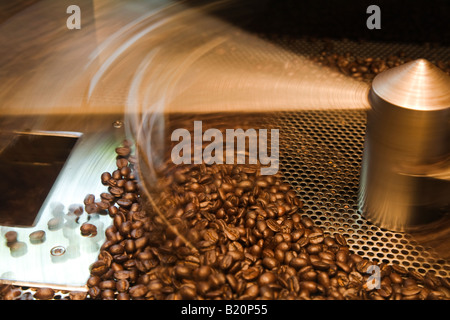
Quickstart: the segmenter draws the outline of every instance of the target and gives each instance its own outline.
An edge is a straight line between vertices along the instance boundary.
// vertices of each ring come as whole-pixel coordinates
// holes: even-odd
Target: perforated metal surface
[[[357,202],[360,170],[365,132],[366,114],[364,110],[339,110],[337,111],[313,111],[280,113],[268,120],[272,125],[280,129],[280,168],[287,182],[291,184],[304,202],[304,214],[313,219],[317,225],[323,228],[325,233],[332,235],[339,233],[344,235],[352,252],[374,261],[400,265],[409,270],[415,270],[423,274],[429,272],[445,277],[450,276],[450,265],[448,261],[440,257],[432,247],[425,247],[416,241],[410,234],[387,231],[380,228],[366,220],[358,210]]]

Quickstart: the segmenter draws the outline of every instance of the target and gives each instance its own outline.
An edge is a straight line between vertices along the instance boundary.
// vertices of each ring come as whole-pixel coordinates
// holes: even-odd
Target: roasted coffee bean
[[[351,271],[351,269],[345,262],[337,261],[336,264],[340,269],[347,273],[350,273]]]
[[[114,201],[114,196],[109,193],[104,192],[100,194],[101,199],[107,203],[110,203]]]
[[[300,284],[300,289],[308,291],[311,295],[311,293],[315,293],[317,289],[317,283],[313,281],[301,281]]]
[[[89,223],[85,223],[80,227],[81,235],[86,236],[96,236],[97,234],[97,227],[94,225]]]
[[[392,282],[397,284],[401,284],[403,280],[401,276],[398,273],[392,272],[391,271],[390,278]]]
[[[336,261],[340,262],[345,263],[348,261],[348,256],[349,258],[348,252],[343,250],[339,250],[335,255],[336,259]]]
[[[122,146],[124,147],[119,147],[115,149],[116,154],[122,157],[126,157],[130,155],[131,151],[131,149],[127,146]]]
[[[403,267],[399,265],[395,264],[393,264],[392,267],[393,271],[395,271],[397,273],[401,275],[405,275],[408,274],[408,271]]]
[[[406,287],[405,287],[401,289],[401,293],[405,296],[410,296],[419,294],[421,290],[421,288],[415,285],[410,286]]]
[[[101,293],[101,291],[99,287],[95,286],[94,287],[90,287],[88,291],[89,296],[93,299],[96,299],[100,297]]]
[[[142,284],[138,284],[131,287],[130,286],[129,293],[130,297],[134,298],[138,298],[143,297],[148,291],[150,289],[146,286]]]
[[[335,234],[335,239],[337,243],[341,246],[347,246],[347,243],[344,237],[340,234]]]
[[[47,223],[47,226],[49,230],[53,231],[59,229],[63,224],[63,219],[62,221],[61,217],[53,217],[55,218],[51,218]]]
[[[95,203],[96,207],[97,205],[98,213],[101,213],[106,210],[110,207],[110,202],[108,202],[104,200],[100,201],[99,201]]]
[[[314,244],[319,244],[323,242],[324,240],[324,238],[323,233],[317,232],[316,232],[309,235],[309,243]]]
[[[260,274],[260,269],[256,267],[251,267],[247,269],[242,271],[242,276],[245,280],[250,281],[252,281],[258,278]],[[271,259],[275,260],[270,262],[274,264],[274,268],[276,264],[276,260],[272,258],[269,259]]]
[[[184,285],[179,289],[179,293],[183,299],[192,300],[196,298],[196,293],[197,295],[196,288],[196,287],[192,285]]]
[[[84,199],[84,204],[86,205],[93,204],[95,201],[95,196],[92,194],[88,194]]]
[[[369,268],[371,264],[369,263],[371,262],[366,259],[364,259],[360,261],[356,264],[356,270],[361,273],[366,273]]]
[[[430,288],[434,290],[435,289],[441,285],[441,281],[435,276],[431,273],[427,273],[425,276],[424,280],[424,284]]]
[[[128,239],[127,238],[124,242],[124,248],[127,253],[132,253],[136,251],[136,246],[134,240]]]
[[[448,289],[450,289],[450,279],[448,278],[441,278],[441,281],[442,285]]]
[[[306,229],[307,228],[312,228],[314,226],[314,222],[308,217],[302,217],[300,221]]]
[[[124,190],[129,193],[131,193],[135,191],[136,191],[137,187],[136,188],[136,183],[132,181],[127,181],[124,186]]]
[[[91,276],[90,276],[87,282],[87,285],[90,287],[98,286],[101,281],[101,278],[99,276],[93,275]]]
[[[112,177],[110,173],[108,172],[103,172],[101,176],[101,180],[102,184],[106,186],[107,184],[108,186],[108,182],[111,178]]]
[[[118,202],[116,202],[119,206],[123,208],[127,208],[131,206],[133,202],[131,200],[122,198],[118,200],[116,201]]]
[[[98,205],[95,203],[89,203],[85,205],[85,211],[89,214],[98,213],[99,211]]]
[[[325,262],[324,260],[318,260],[316,261],[312,261],[311,263],[314,268],[318,270],[325,271],[329,269],[330,268],[330,264]]]
[[[258,284],[261,286],[269,285],[270,284],[276,282],[277,277],[276,276],[273,272],[266,272],[262,274],[261,274],[258,279]]]
[[[7,242],[9,244],[13,243],[17,241],[18,235],[16,231],[9,231],[4,234],[6,235],[4,235]]]
[[[309,254],[317,254],[322,250],[322,246],[319,244],[311,244],[307,245],[306,249]]]
[[[101,291],[101,296],[103,300],[114,300],[115,294],[114,290],[108,289],[106,289]]]
[[[92,264],[90,271],[93,276],[101,276],[107,272],[108,271],[108,267],[106,263],[100,259]]]
[[[266,223],[267,224],[267,228],[268,226],[273,232],[277,232],[281,231],[281,227],[276,221],[272,219],[268,219]]]
[[[53,289],[49,288],[38,288],[35,294],[34,293],[34,298],[38,299],[39,300],[49,300],[54,298],[55,292]]]
[[[77,291],[71,291],[70,293],[69,291],[69,296],[70,300],[85,300],[87,297],[87,292]]]
[[[22,293],[20,289],[18,288],[11,288],[4,294],[3,299],[6,300],[15,300],[19,298]]]
[[[113,280],[105,280],[100,282],[99,287],[102,290],[111,289],[115,289],[116,287],[116,282]]]
[[[129,290],[130,286],[129,282],[125,279],[120,279],[115,283],[115,287],[118,292],[120,293],[127,292]]]
[[[45,237],[46,235],[45,231],[41,230],[39,230],[32,232],[29,236],[30,242],[34,244],[38,244],[43,242],[45,241]]]
[[[278,260],[272,257],[264,257],[262,261],[262,265],[269,269],[277,268],[276,267],[280,264]]]
[[[326,272],[320,271],[317,276],[318,283],[326,288],[329,288],[330,286],[330,279],[327,273]]]

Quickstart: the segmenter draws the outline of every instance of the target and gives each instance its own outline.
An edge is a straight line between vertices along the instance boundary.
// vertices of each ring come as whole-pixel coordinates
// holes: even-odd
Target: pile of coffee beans
[[[86,206],[95,208],[90,212],[106,209],[114,221],[106,231],[106,241],[101,248],[98,259],[91,267],[91,276],[87,283],[89,288],[87,299],[147,300],[178,299],[329,299],[450,299],[450,279],[439,278],[432,274],[423,275],[397,265],[377,264],[350,252],[344,237],[339,234],[325,234],[302,210],[302,203],[294,190],[278,176],[261,176],[257,167],[249,165],[174,165],[169,163],[165,166],[152,205],[142,196],[137,182],[135,160],[130,154],[130,145],[126,143],[118,149],[117,170],[111,173],[104,173],[101,178],[109,193],[102,194],[100,202],[88,201]],[[379,268],[378,283],[373,276],[374,266]]]
[[[109,214],[113,222],[105,231],[106,240],[102,246],[97,259],[90,267],[91,275],[87,282],[88,292],[69,292],[63,299],[81,300],[88,299],[117,300],[160,300],[197,299],[256,300],[296,299],[309,300],[406,300],[421,299],[450,300],[450,281],[430,273],[423,275],[415,271],[409,271],[400,266],[373,262],[351,252],[344,237],[338,233],[332,235],[324,233],[302,210],[302,202],[290,185],[283,182],[281,175],[261,176],[257,165],[177,165],[167,162],[155,187],[156,193],[143,192],[143,186],[138,184],[136,160],[132,154],[132,145],[125,141],[117,150],[117,170],[103,173],[100,179],[109,191],[101,194],[98,200],[91,193],[85,197],[84,207],[89,214]],[[49,288],[39,288],[32,293],[22,294],[19,288],[3,284],[0,288],[0,299],[49,299],[62,298]],[[81,235],[88,236],[97,233],[95,226],[85,223],[80,228]],[[14,234],[8,234],[9,241],[14,241]]]

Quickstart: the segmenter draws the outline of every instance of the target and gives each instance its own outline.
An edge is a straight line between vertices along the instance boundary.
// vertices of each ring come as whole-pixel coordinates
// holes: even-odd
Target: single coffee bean
[[[94,202],[95,203],[89,203],[85,205],[85,211],[89,214],[98,213],[99,211],[98,205]]]
[[[109,193],[104,192],[100,194],[101,199],[105,201],[106,203],[110,203],[114,201],[114,196]]]
[[[109,248],[109,252],[113,255],[116,255],[124,253],[125,249],[123,245],[119,244],[115,244],[117,245],[114,245]]]
[[[337,261],[336,264],[340,269],[347,273],[350,273],[351,271],[351,269],[345,262]]]
[[[408,271],[403,267],[399,265],[395,264],[393,264],[392,267],[393,270],[399,274],[404,275],[408,274]]]
[[[100,282],[99,287],[102,290],[111,289],[115,289],[116,287],[116,282],[113,280],[105,280]]]
[[[99,287],[95,286],[94,287],[90,287],[88,291],[89,296],[93,299],[96,299],[100,297],[101,293],[101,291]]]
[[[35,294],[34,293],[34,298],[38,299],[39,300],[49,300],[53,298],[55,294],[55,292],[53,289],[49,288],[38,288]]]
[[[9,244],[13,243],[17,241],[18,235],[16,231],[9,231],[7,232],[6,232],[4,236],[5,236],[6,239],[8,244]]]
[[[325,287],[325,288],[329,288],[330,286],[330,279],[327,273],[322,271],[320,271],[317,276],[318,283]]]
[[[116,286],[116,290],[120,293],[126,292],[128,291],[130,286],[129,282],[125,279],[120,279],[115,284]]]
[[[69,296],[70,300],[85,300],[87,296],[87,292],[75,291],[71,291],[70,293],[69,291]]]
[[[88,223],[82,223],[84,224],[80,227],[81,235],[86,236],[92,236],[92,237],[97,235],[97,228],[95,225]]]
[[[45,240],[45,231],[41,230],[39,230],[32,232],[29,236],[30,242],[34,244],[36,244],[43,243]]]
[[[20,296],[22,293],[20,289],[16,288],[11,288],[4,294],[3,299],[6,300],[15,300],[20,297]]]
[[[144,296],[148,291],[149,290],[148,287],[142,284],[138,284],[131,287],[130,286],[129,293],[130,297],[135,298],[139,298]]]
[[[49,230],[53,231],[59,229],[63,224],[63,220],[59,217],[53,217],[55,218],[51,218],[47,223],[47,226]]]
[[[106,263],[100,259],[92,264],[90,271],[92,275],[97,276],[101,276],[107,272],[108,271],[108,267]]]
[[[346,263],[348,260],[348,256],[349,258],[348,252],[343,250],[340,250],[336,253],[335,258],[336,256],[336,261],[343,262],[341,263]]]
[[[401,293],[405,296],[409,296],[419,294],[421,290],[421,288],[415,285],[410,286],[406,287],[405,287],[401,289]]]
[[[115,149],[115,151],[118,155],[122,157],[126,157],[130,155],[131,151],[132,150],[128,147],[119,147]]]
[[[326,271],[330,268],[330,264],[325,262],[324,260],[315,260],[317,261],[312,261],[311,263],[314,268],[318,270],[325,271]]]
[[[390,278],[392,282],[397,284],[401,284],[403,280],[401,276],[397,273],[393,272],[390,274]]]
[[[130,300],[130,297],[128,293],[124,292],[120,292],[117,296],[116,299],[119,300]]]
[[[196,292],[196,286],[184,285],[180,287],[179,292],[182,298],[185,299],[190,300],[195,299],[197,293]]]
[[[107,184],[108,186],[108,182],[111,178],[111,174],[108,172],[103,172],[101,176],[101,180],[102,184],[106,186]]]
[[[317,254],[322,250],[322,246],[319,244],[309,244],[306,248],[308,253],[311,254]]]
[[[313,281],[301,281],[300,284],[300,288],[309,292],[310,293],[315,293],[317,289],[317,283]]]
[[[92,194],[88,194],[84,199],[84,204],[86,205],[93,204],[95,201],[95,196]]]
[[[276,277],[274,273],[272,272],[266,272],[262,274],[261,274],[258,279],[258,283],[260,286],[264,286],[275,282],[276,281]]]
[[[122,199],[117,200],[117,204],[121,207],[123,208],[127,208],[131,206],[133,202],[131,200],[127,199],[120,198]]]
[[[324,240],[324,238],[323,233],[316,232],[309,235],[309,243],[314,244],[319,244],[323,242]]]
[[[335,234],[335,239],[337,243],[341,246],[347,246],[347,243],[344,237],[340,234]]]
[[[304,227],[308,228],[312,228],[314,226],[314,222],[308,217],[302,217],[301,220],[300,220]]]
[[[278,260],[272,257],[264,257],[262,261],[263,266],[264,266],[269,269],[272,269],[278,267],[280,263],[279,262]]]
[[[207,266],[201,266],[196,270],[195,275],[195,277],[199,280],[207,280],[211,273],[211,267]]]
[[[392,295],[393,291],[392,287],[387,285],[382,285],[378,291],[379,295],[385,298],[389,298]]]

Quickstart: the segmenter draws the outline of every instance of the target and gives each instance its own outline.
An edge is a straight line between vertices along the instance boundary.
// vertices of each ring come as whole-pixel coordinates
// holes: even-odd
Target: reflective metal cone
[[[448,180],[450,169],[450,77],[427,60],[419,59],[381,73],[374,79],[369,95],[371,107],[368,113],[367,126],[360,183],[359,206],[364,216],[370,221],[388,230],[403,231],[435,221],[441,217],[443,212],[450,212],[450,184]]]
[[[437,110],[449,108],[450,104],[450,78],[447,74],[425,59],[419,59],[402,65],[398,67],[390,69],[380,74],[373,80],[372,89],[377,96],[392,104],[406,108],[420,110]]]

